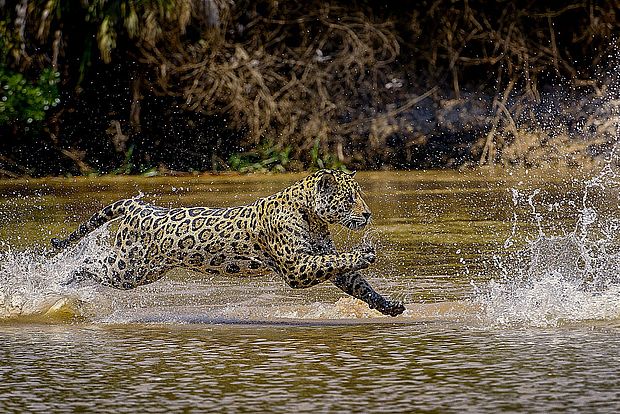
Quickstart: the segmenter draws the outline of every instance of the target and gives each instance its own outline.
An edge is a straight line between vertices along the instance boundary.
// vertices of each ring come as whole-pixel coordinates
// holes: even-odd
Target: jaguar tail
[[[63,249],[78,241],[99,227],[112,220],[125,215],[126,213],[144,205],[144,203],[138,200],[132,199],[123,199],[109,205],[93,215],[89,220],[82,224],[65,239],[52,238],[51,241],[52,246],[57,249]]]

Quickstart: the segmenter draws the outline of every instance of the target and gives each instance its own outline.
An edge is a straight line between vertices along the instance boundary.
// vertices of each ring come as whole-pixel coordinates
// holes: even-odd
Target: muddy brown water
[[[378,244],[379,260],[365,273],[378,292],[405,301],[408,310],[399,318],[382,317],[327,283],[307,290],[291,290],[277,276],[219,277],[176,271],[156,283],[127,293],[95,286],[61,287],[59,283],[88,249],[105,248],[106,234],[99,234],[91,244],[59,257],[47,247],[51,236],[66,235],[96,210],[113,201],[143,193],[146,201],[165,206],[226,206],[246,203],[279,190],[302,176],[277,175],[19,180],[0,182],[0,412],[94,411],[99,412],[534,412],[612,412],[620,409],[620,307],[620,289],[612,282],[596,292],[583,291],[557,274],[571,245],[548,254],[550,272],[512,291],[501,269],[514,253],[527,248],[540,231],[554,231],[560,236],[574,228],[582,217],[584,181],[556,173],[553,177],[475,172],[357,173],[375,218],[369,230],[355,233],[333,227],[337,244],[346,250],[367,236]],[[534,266],[518,263],[510,271],[524,279]],[[530,195],[540,206],[526,202]]]

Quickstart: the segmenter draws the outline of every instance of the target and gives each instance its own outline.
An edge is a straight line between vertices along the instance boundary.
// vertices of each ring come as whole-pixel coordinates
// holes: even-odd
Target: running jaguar
[[[94,273],[84,270],[74,273],[73,280],[91,278],[103,285],[121,289],[132,289],[158,280],[171,269],[184,268],[207,273],[248,274],[269,270],[279,274],[291,288],[307,288],[328,280],[346,293],[364,301],[371,307],[386,315],[397,316],[406,309],[401,302],[387,300],[373,289],[359,272],[375,262],[375,250],[371,245],[363,244],[348,252],[337,252],[330,234],[329,224],[340,224],[351,230],[360,230],[368,224],[372,213],[362,198],[360,186],[353,178],[354,174],[335,170],[320,170],[273,195],[259,199],[249,205],[225,208],[165,208],[147,204],[138,199],[120,200],[104,208],[82,224],[64,240],[53,238],[52,245],[59,250],[65,248],[111,220],[120,219],[113,247],[107,256],[96,263],[98,271]]]

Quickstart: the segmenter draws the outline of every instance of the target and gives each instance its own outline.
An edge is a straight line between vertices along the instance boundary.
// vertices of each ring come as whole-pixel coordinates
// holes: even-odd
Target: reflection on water
[[[367,271],[368,278],[382,294],[405,301],[409,310],[400,318],[383,317],[326,283],[307,290],[291,290],[277,276],[241,277],[210,276],[177,271],[158,282],[126,293],[90,285],[70,289],[59,284],[81,260],[108,247],[108,229],[101,230],[76,248],[57,255],[46,248],[50,237],[67,234],[96,210],[117,199],[144,193],[146,201],[166,206],[222,206],[247,203],[283,188],[301,176],[221,176],[215,177],[62,179],[0,182],[0,319],[0,411],[88,410],[124,412],[185,410],[288,411],[534,411],[595,410],[620,408],[614,397],[617,389],[620,289],[612,277],[620,266],[614,245],[618,199],[613,186],[584,186],[583,180],[479,173],[419,172],[357,174],[375,218],[370,236],[379,243],[379,261]],[[363,235],[334,228],[338,246],[354,246]]]

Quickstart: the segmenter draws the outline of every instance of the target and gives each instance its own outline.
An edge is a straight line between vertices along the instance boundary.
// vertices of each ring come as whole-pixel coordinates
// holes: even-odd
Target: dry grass
[[[421,129],[412,115],[424,98],[443,134],[450,122],[441,122],[447,106],[466,106],[464,91],[494,95],[483,119],[474,113],[468,129],[478,135],[470,139],[471,156],[481,164],[503,164],[549,162],[546,158],[561,159],[545,149],[587,156],[587,146],[601,144],[600,139],[581,141],[582,148],[575,150],[575,140],[531,129],[539,122],[534,115],[522,116],[541,102],[541,87],[552,75],[580,89],[574,94],[600,94],[601,82],[594,77],[593,65],[602,64],[613,45],[608,41],[618,23],[618,2],[557,2],[556,6],[533,1],[503,3],[500,9],[491,1],[452,2],[447,0],[436,0],[423,10],[407,10],[404,17],[396,12],[377,16],[374,7],[313,0],[302,7],[292,2],[261,1],[253,3],[216,3],[220,25],[210,25],[198,41],[189,42],[183,30],[169,31],[164,41],[142,46],[142,61],[153,70],[150,85],[161,94],[181,97],[189,111],[224,114],[232,128],[248,130],[247,140],[240,147],[249,148],[265,142],[280,149],[292,145],[294,159],[303,159],[318,141],[323,152],[335,154],[341,161],[368,167],[389,163],[391,158],[425,144],[437,132]],[[396,148],[388,142],[395,136],[403,136]],[[463,123],[455,123],[451,132],[459,133]],[[575,28],[560,33],[556,26]],[[413,58],[402,56],[402,48]]]
[[[390,110],[386,110],[385,102],[393,101],[393,92],[389,85],[397,75],[394,63],[400,52],[393,21],[374,19],[371,9],[348,8],[327,2],[316,1],[297,8],[272,2],[259,2],[253,7],[226,10],[229,21],[222,20],[220,31],[212,31],[195,43],[184,42],[180,32],[172,32],[167,41],[143,49],[142,61],[156,70],[151,85],[161,94],[183,97],[187,109],[200,112],[225,114],[233,128],[248,128],[248,138],[241,146],[252,146],[266,141],[279,148],[293,144],[292,158],[302,158],[319,142],[322,152],[335,154],[343,161],[355,161],[353,157],[359,155],[358,163],[363,164],[364,153],[380,154],[383,149],[386,131],[378,131],[379,127],[403,111],[412,108],[419,100],[414,94]]]
[[[579,111],[588,106],[583,99],[605,96],[605,88],[615,82],[607,73],[601,73],[601,69],[616,70],[616,63],[610,62],[609,55],[617,56],[617,28],[620,21],[620,2],[559,1],[551,2],[523,1],[505,1],[497,8],[497,2],[482,0],[456,3],[445,0],[435,0],[425,14],[413,13],[410,24],[421,46],[411,46],[418,52],[417,61],[426,64],[431,72],[440,74],[452,87],[453,97],[461,100],[461,88],[470,80],[469,90],[484,91],[495,90],[488,117],[479,128],[482,132],[472,147],[472,155],[482,164],[513,164],[534,165],[587,162],[593,157],[589,147],[599,147],[607,145],[610,139],[616,139],[617,132],[611,138],[609,125],[594,125],[601,123],[600,113],[590,113],[590,118],[582,121],[591,127],[572,131],[562,128],[549,130],[539,116],[541,103],[550,93],[540,89],[550,84],[571,89],[573,104],[566,105],[557,117],[573,122],[583,118]],[[486,78],[474,74],[488,73]]]
[[[102,133],[107,146],[117,152],[126,152],[130,142],[144,142],[147,149],[167,138],[148,135],[139,128],[145,117],[140,101],[160,96],[180,104],[185,114],[217,115],[226,119],[226,129],[244,132],[214,140],[223,148],[236,148],[240,152],[266,147],[287,153],[298,165],[308,167],[317,151],[353,168],[454,166],[466,163],[474,165],[584,165],[606,150],[617,139],[618,119],[613,90],[620,82],[613,77],[617,63],[608,57],[617,55],[620,1],[550,1],[433,0],[420,4],[398,5],[379,2],[240,0],[157,0],[141,2],[94,0],[91,5],[99,15],[119,18],[99,21],[95,36],[103,62],[136,58],[141,66],[128,75],[130,104],[120,102],[110,111]],[[71,74],[69,48],[83,33],[68,33],[52,14],[60,0],[53,0],[21,10],[14,26],[23,41],[38,38],[42,48],[21,47],[21,65],[43,61],[66,68],[62,74]],[[90,150],[102,152],[99,140],[62,140],[61,152],[79,166],[87,164]],[[550,120],[545,101],[554,100],[560,89],[564,104],[554,109],[556,120]],[[217,148],[209,156],[222,164],[229,154]],[[188,121],[186,129],[177,133],[185,137],[199,136]],[[147,161],[158,157],[143,151]],[[172,124],[161,119],[162,128]]]

